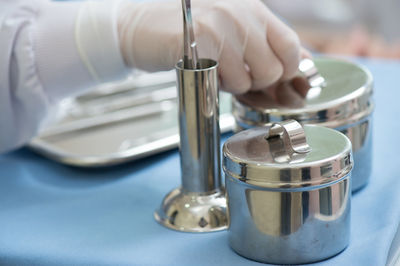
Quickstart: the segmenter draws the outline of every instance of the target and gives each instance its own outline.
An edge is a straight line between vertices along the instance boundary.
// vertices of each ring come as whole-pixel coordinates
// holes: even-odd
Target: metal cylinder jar
[[[217,62],[210,59],[199,59],[196,69],[185,68],[182,60],[176,65],[177,85],[179,100],[179,114],[178,112],[180,143],[179,148],[181,167],[181,177],[182,185],[166,195],[159,209],[154,213],[155,218],[160,224],[175,230],[187,232],[207,232],[225,230],[227,226],[225,191],[221,181],[219,112]]]
[[[257,126],[263,126],[269,123],[281,121],[288,119],[294,119],[303,124],[310,124],[324,126],[336,129],[342,132],[351,140],[355,164],[353,174],[352,190],[356,191],[366,185],[372,172],[372,114],[374,107],[372,98],[373,88],[373,79],[371,73],[362,66],[343,60],[317,57],[313,59],[314,63],[310,60],[304,60],[300,65],[300,69],[310,81],[311,86],[304,99],[299,97],[296,92],[290,91],[289,86],[279,88],[280,97],[273,100],[266,92],[252,92],[234,97],[232,109],[237,125],[237,131]]]
[[[259,127],[243,131],[226,140],[223,149],[223,167],[225,174],[229,219],[228,233],[230,246],[239,254],[250,259],[266,263],[289,264],[310,263],[328,258],[342,251],[348,245],[350,234],[350,208],[352,156],[351,144],[348,138],[340,132],[328,128],[310,125],[302,126],[293,119],[266,127]]]

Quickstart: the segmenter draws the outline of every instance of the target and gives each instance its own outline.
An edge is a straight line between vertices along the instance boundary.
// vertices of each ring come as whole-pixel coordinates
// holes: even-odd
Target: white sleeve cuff
[[[105,2],[43,2],[43,7],[38,15],[36,30],[34,35],[35,51],[38,73],[47,95],[52,102],[64,97],[78,93],[99,83],[123,78],[129,71],[125,65],[120,52],[117,30],[117,13],[118,3]]]

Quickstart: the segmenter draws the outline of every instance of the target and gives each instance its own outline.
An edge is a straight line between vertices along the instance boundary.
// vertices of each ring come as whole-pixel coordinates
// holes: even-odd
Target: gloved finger
[[[230,92],[234,94],[240,94],[244,93],[250,89],[251,85],[251,78],[245,67],[243,60],[242,55],[233,49],[230,45],[225,45],[220,56],[219,65],[219,73],[221,77],[221,84],[223,89]]]
[[[274,15],[269,9],[265,8],[264,13],[266,17],[268,22],[267,35],[268,42],[272,49],[279,59],[283,66],[283,70],[282,79],[287,80],[292,78],[296,75],[300,59],[301,54],[300,46],[300,42],[297,34],[291,29],[283,22]]]
[[[235,94],[241,94],[249,90],[251,86],[251,77],[246,67],[243,55],[243,50],[245,35],[237,21],[237,9],[233,8],[230,2],[226,1],[216,1],[213,6],[212,10],[208,13],[211,15],[198,18],[197,31],[198,44],[202,51],[199,50],[199,54],[218,58],[222,89]],[[217,50],[217,56],[214,55]]]
[[[255,18],[255,15],[249,7],[249,1],[215,1],[212,8],[215,13],[214,17],[217,23],[213,23],[220,33],[225,39],[225,43],[229,43],[232,48],[243,55],[240,61],[229,60],[233,65],[226,67],[233,68],[238,68],[243,69],[242,62],[248,67],[250,73],[252,83],[251,88],[257,90],[262,89],[277,81],[280,77],[282,73],[282,67],[279,60],[268,45],[265,35],[265,23],[263,24]],[[228,84],[234,88],[237,93],[238,84]],[[223,54],[220,58],[228,58],[229,54]],[[243,92],[247,89],[243,87],[239,92]],[[230,76],[235,75],[233,72]]]
[[[283,67],[280,61],[266,41],[264,33],[261,29],[254,31],[254,27],[253,29],[249,29],[248,40],[244,53],[245,57],[245,61],[249,67],[252,80],[252,90],[259,90],[264,89],[274,83],[278,81],[281,77],[283,73]]]
[[[310,51],[309,50],[304,48],[305,47],[301,47],[300,55],[301,59],[306,59],[304,58],[312,59],[312,55]]]

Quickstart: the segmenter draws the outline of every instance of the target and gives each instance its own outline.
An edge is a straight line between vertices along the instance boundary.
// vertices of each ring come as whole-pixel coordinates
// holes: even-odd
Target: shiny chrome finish
[[[353,172],[352,190],[356,191],[366,185],[371,175],[372,153],[372,114],[374,107],[372,96],[373,92],[373,79],[371,73],[366,69],[353,63],[340,60],[325,58],[314,58],[315,66],[310,59],[302,61],[299,67],[301,72],[309,79],[311,87],[306,96],[301,106],[290,104],[299,101],[286,99],[286,105],[273,100],[264,92],[254,92],[234,97],[232,104],[232,112],[236,121],[236,131],[259,126],[264,126],[270,123],[293,119],[298,121],[302,124],[310,124],[323,126],[336,129],[345,134],[352,142],[355,161],[355,168]]]
[[[311,59],[305,58],[306,59],[302,59],[299,65],[299,71],[305,75],[308,80],[311,87],[322,87],[326,86],[325,78],[320,74],[314,63]]]
[[[353,124],[341,127],[335,128],[344,134],[349,138],[352,143],[353,156],[355,162],[355,166],[352,172],[352,191],[354,192],[364,187],[367,183],[369,179],[372,172],[372,158],[373,154],[372,150],[373,132],[373,121],[372,117],[368,117]]]
[[[302,188],[325,185],[334,181],[346,175],[351,171],[353,164],[350,140],[340,132],[324,127],[309,125],[304,125],[304,131],[307,138],[307,144],[299,144],[303,146],[309,145],[310,149],[305,154],[294,152],[290,146],[292,141],[288,141],[284,138],[279,138],[265,139],[272,125],[265,127],[258,127],[240,132],[228,139],[225,143],[223,149],[223,165],[225,174],[227,174],[249,184],[262,187],[279,189],[287,187],[296,188]],[[289,122],[294,124],[298,122],[293,120]]]
[[[201,59],[197,62],[200,69],[185,69],[180,61],[176,67],[177,72],[179,103],[179,118],[180,150],[182,181],[182,187],[175,190],[165,197],[159,209],[155,214],[156,220],[163,225],[172,229],[188,232],[208,232],[226,229],[227,225],[226,212],[226,202],[224,198],[224,190],[221,184],[220,165],[220,138],[218,93],[217,62],[206,59]]]
[[[270,140],[276,137],[284,138],[284,139],[288,145],[288,150],[292,153],[298,153],[302,154],[304,153],[308,153],[311,149],[306,141],[306,137],[303,129],[301,125],[297,121],[293,120],[289,120],[280,123],[276,123],[272,124],[265,138],[268,140]]]
[[[179,129],[177,116],[178,104],[175,72],[141,73],[122,82],[104,84],[83,95],[65,100],[60,103],[56,120],[42,128],[39,136],[35,138],[29,143],[29,147],[38,153],[52,160],[68,165],[87,168],[112,166],[130,162],[169,150],[178,148],[179,142]],[[220,91],[220,129],[222,133],[233,130],[235,122],[231,112],[231,95]]]
[[[213,191],[207,193],[189,192],[185,191],[181,188],[177,188],[169,193],[164,199],[162,207],[164,211],[158,211],[154,213],[155,219],[163,225],[171,229],[187,232],[207,232],[218,231],[226,228],[227,224],[226,203],[225,193],[224,189]]]
[[[228,203],[230,224],[229,229],[229,242],[232,248],[239,254],[250,259],[262,262],[278,264],[299,264],[319,261],[334,256],[347,247],[350,236],[350,180],[348,175],[338,182],[313,190],[288,190],[284,191],[263,189],[246,184],[227,174],[226,188],[228,192]]]
[[[350,141],[341,133],[331,129],[317,126],[306,125],[303,133],[296,120],[276,123],[286,130],[288,134],[276,134],[273,124],[266,127],[249,129],[236,134],[225,142],[223,150],[223,166],[225,173],[229,219],[229,243],[234,250],[241,255],[260,262],[280,264],[298,264],[319,261],[333,256],[347,247],[350,236],[351,169],[353,164]],[[302,150],[299,154],[290,146],[295,142],[302,146],[310,145],[310,149]],[[304,134],[306,138],[298,137]]]
[[[197,45],[195,41],[193,25],[191,10],[191,0],[182,0],[181,2],[183,15],[184,39],[184,53],[183,62],[184,68],[189,69],[197,69],[198,58]]]

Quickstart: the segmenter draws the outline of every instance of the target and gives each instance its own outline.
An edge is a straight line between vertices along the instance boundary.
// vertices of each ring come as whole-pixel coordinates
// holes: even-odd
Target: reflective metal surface
[[[58,111],[59,115],[52,123],[47,125],[41,132],[29,145],[32,149],[50,159],[69,165],[83,167],[101,167],[115,165],[132,161],[178,147],[179,139],[177,114],[178,110],[176,82],[175,72],[159,72],[157,73],[141,73],[120,83],[104,84],[83,95],[63,101]],[[234,120],[230,112],[231,98],[229,94],[220,92],[220,106],[221,110],[220,123],[221,132],[231,131],[234,125]]]
[[[273,100],[266,92],[253,92],[233,98],[232,111],[235,118],[237,131],[257,126],[262,126],[272,122],[282,121],[288,119],[294,119],[303,124],[314,124],[337,129],[346,135],[352,142],[355,161],[355,168],[353,174],[352,190],[356,191],[366,185],[370,177],[372,160],[372,114],[374,107],[372,98],[373,88],[373,81],[372,76],[368,70],[353,63],[335,59],[323,58],[314,58],[315,64],[319,71],[318,75],[309,62],[299,66],[311,78],[310,82],[311,87],[304,98],[300,100],[296,93],[286,93],[284,100],[279,99]],[[319,76],[323,77],[323,83]]]
[[[234,250],[241,255],[256,261],[279,264],[295,264],[308,263],[326,259],[345,249],[349,242],[350,234],[350,180],[348,176],[338,182],[322,188],[304,191],[283,191],[263,190],[258,187],[250,186],[229,175],[226,175],[226,188],[228,192],[228,203],[230,224],[228,229],[229,243]]]
[[[225,143],[223,149],[223,169],[225,173],[244,182],[262,187],[274,188],[297,187],[302,188],[321,185],[329,183],[349,173],[352,168],[353,162],[351,151],[351,144],[348,138],[339,132],[328,128],[310,125],[305,125],[304,130],[310,150],[304,153],[298,153],[293,150],[289,141],[285,141],[286,138],[266,139],[267,133],[271,126],[254,128],[240,132],[228,139]],[[298,124],[296,121],[292,120],[291,124]],[[300,143],[301,147],[306,144]]]
[[[302,154],[307,153],[311,151],[311,149],[307,143],[305,133],[302,127],[297,121],[293,120],[290,120],[279,123],[273,123],[267,132],[266,137],[265,135],[266,140],[271,140],[275,138],[283,138],[288,144],[288,152],[293,153],[298,153]]]
[[[331,257],[343,250],[348,244],[350,236],[350,206],[352,157],[350,141],[342,134],[332,129],[310,125],[304,126],[304,133],[296,121],[291,120],[261,128],[255,128],[240,132],[226,141],[223,150],[223,166],[225,173],[229,219],[229,243],[234,250],[241,255],[254,260],[267,263],[286,264],[310,263]],[[298,146],[305,149],[293,149],[294,142]],[[275,129],[277,125],[281,126],[280,130]]]
[[[307,79],[311,87],[319,87],[321,88],[326,86],[325,78],[320,74],[315,64],[311,59],[305,58],[300,61],[299,67],[299,71],[304,74]]]
[[[171,229],[187,232],[211,232],[226,229],[228,223],[227,219],[225,191],[222,189],[208,193],[189,192],[185,191],[181,188],[177,188],[169,193],[164,199],[160,210],[154,214],[156,220],[165,226]]]
[[[218,100],[218,89],[217,64],[214,60],[200,59],[198,63],[199,69],[192,70],[183,68],[183,62],[179,62],[176,67],[177,73],[179,101],[179,113],[180,150],[182,182],[182,187],[175,190],[165,197],[159,209],[155,214],[156,220],[163,225],[176,230],[191,232],[206,232],[226,229],[227,225],[226,212],[226,202],[224,198],[224,190],[221,184],[220,151],[219,107]]]
[[[372,172],[372,160],[373,152],[372,148],[373,134],[373,120],[371,116],[367,118],[362,120],[357,123],[337,129],[344,134],[351,140],[352,144],[353,155],[355,164],[354,168],[352,172],[352,192],[359,190],[364,187],[367,183],[369,179]]]
[[[320,124],[332,128],[336,128],[345,125],[354,123],[370,115],[373,109],[372,95],[373,91],[373,81],[372,76],[369,71],[359,66],[349,62],[339,60],[323,58],[315,58],[315,63],[320,73],[325,79],[325,87],[321,88],[317,88],[318,93],[316,93],[313,87],[309,90],[302,106],[291,106],[290,100],[284,105],[279,102],[273,101],[268,94],[262,91],[249,93],[236,96],[233,100],[233,108],[232,112],[241,125],[245,125],[252,126],[256,125],[260,126],[267,123],[289,119],[294,119],[300,121],[307,121],[308,124]]]
[[[192,18],[191,7],[191,0],[182,0],[181,3],[182,7],[183,19],[184,44],[184,55],[183,60],[184,68],[189,69],[197,69],[198,58],[197,45],[195,41],[194,31]]]

